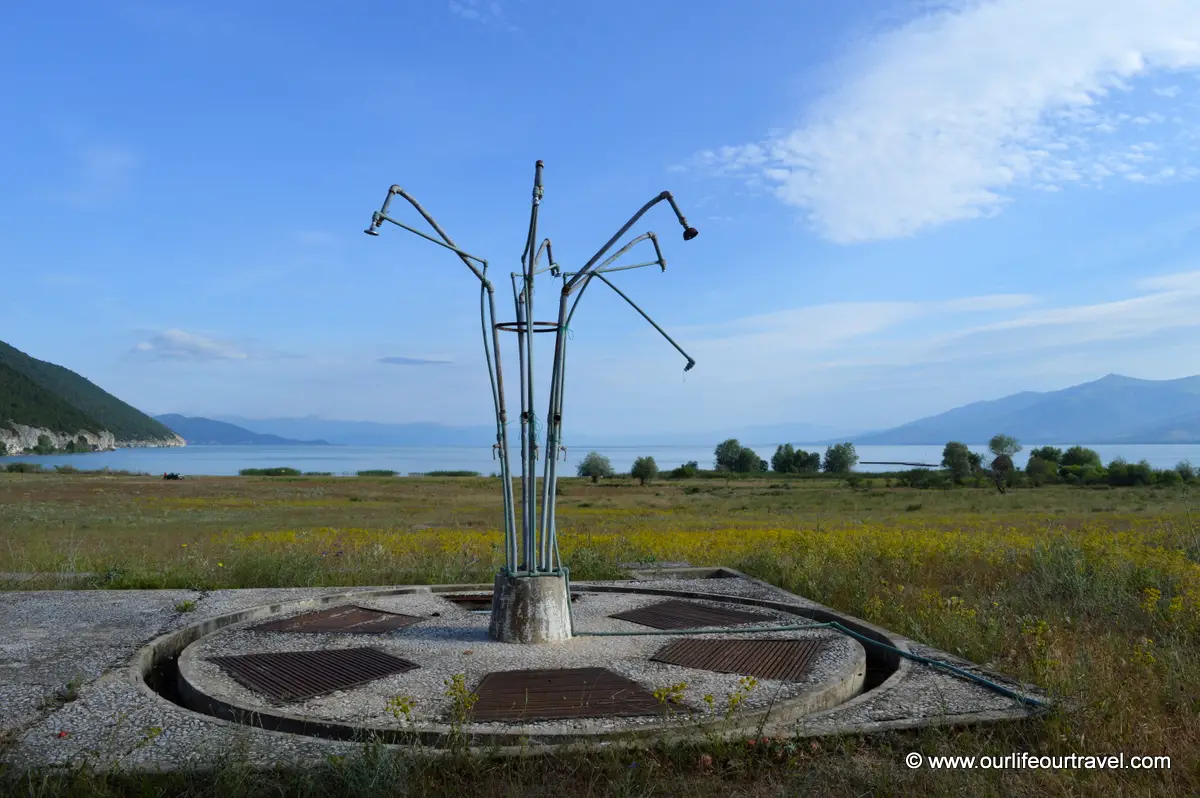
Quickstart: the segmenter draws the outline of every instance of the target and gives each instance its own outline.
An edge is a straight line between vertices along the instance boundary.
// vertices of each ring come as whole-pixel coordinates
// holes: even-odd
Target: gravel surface
[[[89,760],[95,764],[157,769],[216,762],[239,750],[251,763],[298,764],[359,750],[356,744],[265,731],[199,715],[143,692],[127,668],[138,648],[161,634],[228,612],[342,593],[389,589],[379,588],[309,588],[211,591],[0,591],[0,730],[11,741],[0,748],[0,760],[22,767]],[[446,708],[441,678],[463,672],[471,684],[486,671],[508,667],[531,667],[518,647],[486,642],[486,615],[471,615],[427,591],[407,596],[362,598],[361,605],[394,611],[441,613],[417,626],[380,636],[268,634],[247,631],[262,619],[234,625],[198,642],[196,650],[230,651],[270,638],[278,649],[304,650],[330,646],[374,645],[427,658],[420,669],[362,688],[363,708],[351,707],[348,693],[313,700],[330,716],[358,721],[364,716],[395,726],[395,719],[380,710],[386,695],[417,694],[421,679],[428,701],[415,704],[416,717],[434,719]],[[826,734],[933,723],[1021,717],[1028,713],[1013,700],[929,666],[914,663],[893,687],[870,692],[835,708],[809,716],[790,728],[802,734]],[[620,638],[580,638],[562,646],[545,646],[547,667],[603,664],[652,688],[685,681],[684,706],[703,708],[702,691],[711,691],[719,701],[737,679],[646,662],[646,655],[673,639],[670,635]],[[811,607],[814,602],[739,578],[677,579],[656,577],[630,582],[601,584],[757,598]],[[664,598],[615,593],[585,593],[575,606],[577,629],[591,631],[643,629],[636,625],[603,616]],[[964,665],[943,651],[909,643],[915,653]],[[748,707],[762,702],[774,685],[764,682],[749,696]],[[74,700],[54,699],[55,693],[74,681]],[[192,612],[179,613],[174,607],[184,599],[197,602]],[[825,664],[819,662],[810,683],[821,680]],[[260,701],[247,690],[239,698]]]
[[[679,636],[578,637],[561,644],[526,646],[491,642],[487,636],[488,615],[473,614],[434,594],[420,594],[360,601],[357,605],[428,618],[419,624],[382,635],[286,633],[261,632],[250,628],[262,621],[243,622],[196,642],[181,659],[181,670],[189,681],[210,695],[237,706],[264,710],[274,707],[296,714],[349,723],[397,727],[405,725],[386,710],[388,700],[399,695],[413,698],[412,724],[445,723],[454,704],[445,694],[445,681],[460,673],[472,689],[484,675],[495,671],[592,667],[600,665],[635,681],[649,691],[686,682],[678,712],[711,719],[724,712],[730,694],[738,693],[740,676],[693,669],[648,661],[652,654]],[[372,645],[421,667],[356,688],[281,706],[235,682],[208,658],[268,651],[299,651]],[[850,663],[866,657],[859,643],[850,638],[819,630],[755,634],[760,638],[824,638],[828,643],[804,681],[787,683],[764,679],[744,697],[744,712],[763,709],[773,702],[785,701],[824,685]],[[577,631],[650,631],[639,624],[605,617],[613,613],[661,602],[661,597],[628,594],[584,593],[573,606]],[[653,717],[525,723],[528,733],[591,732],[640,727],[662,722]],[[794,616],[764,610],[773,620],[740,628],[796,622]],[[510,729],[508,724],[467,724],[467,731],[500,731]],[[705,694],[714,696],[713,707],[703,700]],[[707,638],[724,638],[730,635],[700,635]]]

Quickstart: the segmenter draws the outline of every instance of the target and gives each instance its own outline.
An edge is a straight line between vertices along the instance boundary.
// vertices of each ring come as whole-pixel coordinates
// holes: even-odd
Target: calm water
[[[486,475],[499,469],[488,447],[200,446],[174,448],[151,448],[71,455],[28,456],[0,458],[0,463],[17,461],[42,463],[47,466],[68,464],[82,470],[109,468],[152,473],[175,472],[186,475],[236,475],[240,469],[285,466],[310,471],[352,474],[363,469],[390,469],[402,474],[439,470],[472,470]],[[661,471],[695,460],[703,467],[712,468],[714,444],[690,446],[617,446],[592,448],[608,457],[617,471],[627,472],[638,456],[653,456]],[[1119,456],[1133,462],[1145,459],[1158,468],[1168,468],[1185,459],[1200,467],[1200,445],[1092,445],[1106,463]],[[856,446],[860,460],[939,464],[943,446]],[[591,448],[568,449],[565,463],[560,461],[560,472],[573,476],[577,465]],[[772,444],[751,446],[762,457],[769,460],[776,447]],[[859,465],[859,472],[898,470],[901,466]],[[1039,445],[1028,445],[1014,460],[1023,468],[1030,449]],[[802,445],[797,448],[824,452],[824,446]],[[518,455],[512,458],[513,469],[519,474]],[[985,453],[987,447],[977,446],[971,449]]]

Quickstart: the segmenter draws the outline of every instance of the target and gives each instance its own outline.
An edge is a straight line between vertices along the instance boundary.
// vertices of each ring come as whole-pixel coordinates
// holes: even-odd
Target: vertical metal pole
[[[516,566],[516,549],[515,522],[510,465],[507,440],[507,419],[499,343],[499,331],[496,326],[496,320],[494,288],[490,281],[485,280],[481,287],[481,320],[483,327],[485,354],[493,390],[497,429],[497,445],[499,452],[504,518],[505,554],[505,568],[511,574]],[[489,349],[488,329],[489,325],[491,336]]]
[[[528,516],[527,512],[528,476],[526,471],[528,438],[527,429],[529,422],[529,388],[527,378],[524,341],[526,333],[524,331],[523,292],[517,289],[517,277],[514,273],[512,280],[513,284],[518,348],[521,402],[521,445],[520,449],[521,459],[521,505],[522,509],[521,530],[521,543],[519,548],[518,567],[519,571],[529,571],[532,567],[526,545]]]
[[[569,296],[564,292],[560,298],[560,306],[556,336],[547,420],[547,457],[543,487],[542,524],[543,531],[542,556],[547,568],[551,568],[551,558],[556,550],[556,508],[555,489],[557,477],[557,448],[561,438],[562,418],[562,395],[565,372],[566,318]]]
[[[538,214],[543,193],[543,162],[539,159],[535,164],[535,173],[529,230],[524,261],[524,310],[526,323],[525,352],[525,362],[530,418],[526,456],[526,472],[529,477],[524,509],[526,522],[526,549],[531,572],[542,570],[537,544],[536,468],[535,457],[537,442],[537,430],[533,423],[534,399],[534,360],[533,259],[536,250]]]

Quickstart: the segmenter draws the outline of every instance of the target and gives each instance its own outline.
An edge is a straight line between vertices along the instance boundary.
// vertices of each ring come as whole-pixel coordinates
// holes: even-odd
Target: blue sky
[[[483,424],[490,418],[474,277],[448,253],[393,226],[376,239],[361,233],[393,182],[410,190],[466,249],[488,258],[502,280],[501,315],[511,316],[507,274],[520,266],[534,160],[547,162],[541,225],[565,269],[581,266],[642,203],[670,188],[701,236],[685,245],[668,210],[659,207],[631,232],[659,231],[669,269],[623,272],[619,282],[698,362],[694,371],[612,292],[592,287],[574,324],[567,388],[568,431],[678,432],[787,421],[871,429],[1022,390],[1052,390],[1114,372],[1157,380],[1200,373],[1200,190],[1200,5],[1186,0],[1058,0],[682,3],[423,0],[365,7],[316,2],[113,2],[9,5],[0,15],[0,61],[6,122],[0,130],[0,337],[34,356],[68,366],[146,411]],[[538,316],[552,319],[555,285],[541,284]]]

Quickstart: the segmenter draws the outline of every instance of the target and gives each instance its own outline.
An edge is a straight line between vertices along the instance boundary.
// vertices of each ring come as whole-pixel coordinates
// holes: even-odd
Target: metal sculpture
[[[696,363],[673,339],[604,274],[656,265],[664,272],[666,265],[656,234],[650,231],[634,238],[605,260],[600,261],[643,215],[660,202],[667,201],[682,227],[685,242],[698,236],[698,231],[689,225],[670,192],[663,191],[638,210],[579,271],[563,272],[555,261],[549,237],[537,244],[538,217],[543,195],[543,161],[536,163],[529,229],[521,258],[522,272],[511,274],[516,318],[512,321],[496,322],[495,287],[487,275],[488,261],[460,249],[428,212],[400,186],[391,186],[380,210],[374,212],[366,233],[375,236],[386,221],[454,252],[481,282],[480,309],[486,361],[494,401],[496,424],[494,456],[498,454],[504,503],[505,565],[502,573],[510,577],[566,576],[557,541],[555,506],[558,455],[561,451],[567,331],[584,292],[594,279],[605,283],[641,315],[686,358],[685,372]],[[508,423],[500,355],[500,331],[516,332],[520,365],[521,415],[521,530],[517,529],[507,431]],[[536,490],[539,423],[534,411],[534,334],[554,332],[556,337],[546,421],[546,452],[540,509]],[[546,272],[562,279],[557,322],[534,321],[534,276]],[[408,202],[437,234],[436,238],[388,216],[389,205],[396,196]],[[655,249],[655,260],[627,265],[612,265],[641,241],[649,240]],[[548,263],[538,268],[544,252]]]

